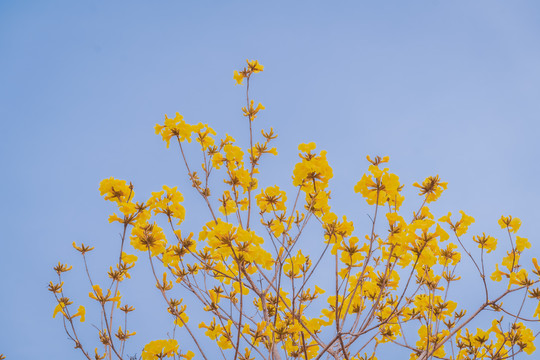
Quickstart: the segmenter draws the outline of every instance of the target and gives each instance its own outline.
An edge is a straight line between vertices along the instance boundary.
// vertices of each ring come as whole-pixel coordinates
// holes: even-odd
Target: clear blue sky
[[[0,2],[0,98],[2,185],[0,272],[0,352],[12,359],[72,359],[80,357],[63,333],[60,320],[51,318],[54,302],[45,285],[55,277],[51,267],[59,260],[73,264],[76,269],[65,281],[71,292],[88,303],[79,261],[71,247],[72,241],[90,243],[101,249],[116,249],[119,229],[106,221],[113,208],[102,200],[97,189],[100,179],[112,176],[133,181],[140,201],[163,184],[180,185],[188,201],[196,199],[187,183],[175,151],[168,151],[151,129],[166,114],[182,113],[188,122],[209,122],[221,135],[228,132],[246,140],[240,109],[243,104],[243,88],[233,86],[232,71],[244,66],[245,58],[259,59],[266,70],[254,80],[254,97],[268,108],[259,119],[266,128],[271,125],[278,133],[278,159],[269,161],[271,182],[288,183],[297,143],[313,141],[326,150],[334,171],[334,211],[357,216],[359,224],[366,223],[366,208],[359,197],[352,197],[353,187],[367,167],[365,154],[390,155],[390,168],[399,175],[412,195],[411,183],[438,173],[450,186],[433,212],[439,215],[463,209],[477,220],[470,233],[487,232],[502,239],[496,220],[504,213],[522,218],[521,235],[530,238],[535,252],[539,251],[536,225],[540,216],[539,164],[540,65],[540,3],[536,1],[264,1],[4,1]],[[151,318],[143,313],[134,323],[137,345],[165,335],[144,328]],[[159,301],[150,280],[146,286],[128,296]],[[113,259],[96,260],[93,265],[102,274]],[[141,262],[141,276],[144,280],[147,263]]]

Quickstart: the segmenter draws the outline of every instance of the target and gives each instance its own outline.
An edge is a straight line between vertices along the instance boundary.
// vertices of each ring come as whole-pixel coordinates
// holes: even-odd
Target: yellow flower
[[[257,113],[261,110],[263,110],[266,108],[260,103],[255,107],[254,106],[254,100],[251,100],[249,107],[243,107],[242,110],[244,114],[243,115],[247,117],[252,121],[257,117]]]
[[[100,195],[105,195],[105,200],[115,201],[120,204],[128,201],[128,198],[133,198],[133,191],[132,186],[128,186],[125,180],[120,180],[110,177],[110,178],[102,180],[99,187]]]
[[[214,135],[215,137],[216,133],[215,130],[210,127],[206,124],[199,124],[200,128],[196,131],[197,136],[196,140],[201,144],[202,149],[206,151],[210,147],[214,145],[215,140],[209,135]]]
[[[113,215],[110,215],[108,219],[109,223],[115,222],[115,221],[123,224],[125,220],[119,217],[114,213]]]
[[[484,249],[489,253],[497,248],[497,239],[490,236],[486,236],[484,232],[482,236],[473,236],[473,241],[477,243],[479,248]]]
[[[286,192],[281,190],[277,185],[275,186],[269,187],[264,190],[258,195],[256,196],[257,204],[263,213],[269,213],[277,211],[286,211],[285,203],[287,199]]]
[[[300,153],[299,155],[302,159],[302,162],[296,164],[293,172],[293,186],[302,186],[302,190],[306,193],[306,199],[308,202],[308,206],[312,199],[312,197],[308,194],[321,193],[328,185],[329,180],[333,177],[333,173],[332,169],[329,165],[326,156],[326,151],[322,150],[319,155],[311,153],[307,154]]]
[[[234,213],[237,211],[237,207],[236,202],[231,198],[230,191],[226,190],[223,195],[223,196],[219,201],[223,205],[219,207],[219,211],[226,216]]]
[[[457,265],[457,264],[461,259],[461,254],[453,250],[457,249],[457,245],[453,244],[454,243],[449,243],[446,249],[442,249],[441,252],[441,256],[439,259],[439,264],[444,265],[446,264],[444,263],[450,263],[453,265]]]
[[[233,77],[234,79],[237,83],[236,85],[242,85],[242,83],[244,78],[243,74],[235,70],[234,73]]]
[[[107,355],[107,353],[102,354],[104,355],[99,355],[98,352],[97,348],[95,348],[95,354],[94,359],[96,360],[100,360],[105,359],[105,358]]]
[[[138,257],[135,255],[127,254],[124,252],[122,252],[121,258],[122,262],[123,262],[127,264],[133,264],[137,261]]]
[[[341,250],[341,261],[345,264],[352,266],[357,264],[360,261],[365,258],[361,251],[368,247],[366,243],[362,248],[358,248],[357,244],[359,240],[355,235],[349,239],[348,245],[344,240],[343,245],[338,248]]]
[[[521,225],[521,220],[518,218],[514,218],[510,215],[507,217],[503,216],[498,220],[498,224],[500,225],[502,229],[507,228],[508,228],[510,232],[516,233],[519,229]]]
[[[231,340],[230,337],[226,336],[222,336],[218,339],[217,344],[220,348],[224,350],[233,348],[233,345]]]
[[[366,158],[369,162],[376,166],[382,163],[385,163],[389,161],[389,156],[385,156],[381,158],[380,156],[375,156],[375,158],[373,159],[368,155],[367,154]]]
[[[498,264],[496,264],[496,270],[492,273],[493,274],[489,277],[494,281],[500,282],[502,279],[503,274],[504,276],[508,277],[508,274],[504,272],[499,270]]]
[[[56,306],[53,313],[53,318],[55,318],[58,312],[61,312],[64,316],[68,317],[67,316],[63,309],[66,306],[64,302],[62,301],[60,301]]]
[[[511,272],[517,267],[519,261],[520,255],[518,255],[520,254],[513,251],[511,252],[507,252],[507,256],[503,257],[502,264],[504,266]]]
[[[532,261],[534,266],[536,270],[536,271],[540,273],[540,267],[538,263],[537,258],[533,258]]]
[[[137,205],[133,203],[129,202],[125,202],[124,203],[120,203],[119,202],[118,207],[121,213],[127,216],[134,214],[137,210]]]
[[[186,311],[181,311],[179,315],[178,316],[180,317],[176,317],[174,321],[174,324],[180,327],[182,327],[188,322],[189,318],[185,312]],[[185,306],[184,309],[182,310],[185,310]]]
[[[400,193],[403,187],[399,182],[399,177],[394,174],[388,173],[388,168],[380,169],[378,165],[387,161],[387,157],[381,160],[378,156],[375,161],[371,160],[368,155],[368,160],[373,164],[368,167],[371,174],[364,174],[355,186],[354,191],[361,194],[370,206],[375,204],[382,205],[388,203],[396,208],[396,210],[400,207],[404,199],[404,198]]]
[[[222,331],[222,327],[220,324],[216,324],[216,321],[214,317],[212,321],[209,325],[207,325],[203,322],[199,323],[199,328],[206,328],[207,330],[206,329],[205,335],[211,339],[212,340],[216,340],[219,335],[220,335]]]
[[[264,66],[262,65],[256,60],[249,61],[247,58],[246,61],[248,65],[249,70],[254,73],[262,72],[264,68]]]
[[[118,291],[116,294],[116,296],[112,297],[111,294],[111,290],[107,288],[107,293],[105,296],[102,291],[102,290],[99,285],[97,285],[97,284],[93,286],[93,292],[89,292],[89,297],[101,303],[101,304],[105,304],[105,302],[118,302],[117,306],[118,304],[119,306],[120,302],[121,297]]]
[[[540,302],[539,300],[535,309],[535,313],[534,311],[533,317],[538,317],[540,320]]]
[[[85,320],[85,316],[86,312],[85,311],[85,307],[83,306],[79,306],[77,313],[71,316],[71,319],[76,318],[74,317],[80,316],[80,322],[84,322]]]
[[[173,218],[178,220],[177,226],[181,224],[185,217],[185,208],[180,204],[184,199],[182,193],[178,192],[177,187],[169,187],[164,184],[162,192],[152,192],[152,196],[147,203],[149,209],[153,210],[155,215],[162,213],[168,216],[170,222]],[[141,221],[138,222],[140,225]]]
[[[521,286],[526,286],[530,284],[531,283],[529,279],[528,278],[528,274],[526,270],[522,269],[518,272],[512,272],[510,275],[510,280],[509,285],[515,284]]]
[[[270,225],[270,228],[274,236],[277,238],[281,236],[285,230],[285,226],[283,222],[275,219],[273,219],[269,225]]]
[[[141,355],[143,360],[154,360],[161,359],[165,357],[173,357],[177,355],[179,346],[177,340],[173,339],[167,340],[156,340],[146,344]]]
[[[445,222],[449,224],[449,225],[453,227],[454,225],[451,221],[451,212],[448,212],[448,214],[438,219],[440,220],[437,221],[441,222]]]
[[[463,211],[460,211],[462,217],[455,225],[456,236],[461,236],[465,234],[467,232],[468,228],[471,224],[475,222],[475,219],[471,216],[466,215]]]
[[[229,144],[228,144],[224,146],[224,151],[226,155],[226,160],[230,162],[241,164],[243,163],[243,157],[244,153],[240,147]],[[234,165],[233,169],[236,168]]]
[[[247,295],[249,294],[249,290],[243,283],[235,282],[234,284],[233,282],[233,287],[236,293],[240,293],[243,295]]]
[[[293,256],[286,259],[283,268],[283,273],[287,276],[291,278],[301,278],[303,275],[300,274],[301,272],[305,274],[311,265],[311,261],[308,256],[307,259],[302,253],[300,249],[295,257]]]
[[[75,244],[77,243],[73,242],[72,245],[74,248],[82,254],[86,254],[85,253],[90,251],[94,249],[93,247],[85,246],[82,242],[80,247]]]
[[[309,153],[316,148],[316,144],[313,142],[309,142],[311,143],[303,143],[298,146],[298,150],[305,153]]]
[[[419,195],[426,195],[426,202],[436,201],[447,187],[447,182],[441,182],[438,175],[434,176],[430,176],[423,181],[422,185],[417,184],[419,183],[414,183],[413,186],[417,187],[421,190]]]
[[[163,125],[156,124],[155,129],[156,134],[161,134],[162,138],[166,143],[168,148],[170,144],[170,139],[173,137],[177,137],[181,142],[186,141],[191,142],[191,136],[193,132],[197,132],[204,126],[203,124],[193,125],[188,124],[183,120],[183,116],[177,112],[174,118],[169,118],[165,114],[165,120]]]
[[[423,251],[421,253],[419,258],[418,259],[418,264],[421,265],[425,265],[429,267],[431,267],[435,264],[437,263],[437,258],[434,253],[431,249],[430,247],[425,247]]]
[[[516,247],[517,251],[522,252],[523,252],[525,248],[531,248],[531,245],[527,238],[523,238],[518,236],[516,236]]]
[[[141,223],[135,225],[132,230],[130,238],[131,240],[131,244],[135,249],[146,252],[149,248],[152,256],[156,256],[165,252],[167,242],[164,234],[162,229],[156,223],[152,224],[145,223]]]
[[[192,351],[188,351],[186,354],[182,355],[179,356],[187,360],[191,360],[195,355]]]

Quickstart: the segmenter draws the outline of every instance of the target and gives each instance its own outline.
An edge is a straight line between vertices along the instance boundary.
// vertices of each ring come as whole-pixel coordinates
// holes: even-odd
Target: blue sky
[[[2,229],[0,257],[0,352],[12,359],[65,359],[78,357],[64,335],[59,319],[51,319],[54,302],[45,285],[55,277],[51,267],[59,260],[75,265],[66,282],[81,299],[88,296],[78,260],[71,247],[72,241],[90,243],[103,250],[95,259],[96,273],[105,270],[114,260],[107,258],[107,249],[116,249],[119,229],[106,221],[113,208],[99,197],[98,186],[101,179],[112,176],[132,181],[140,201],[164,184],[180,186],[188,202],[198,200],[187,184],[176,151],[168,150],[153,132],[154,124],[179,110],[188,122],[208,122],[222,135],[229,132],[241,142],[247,139],[241,111],[244,88],[235,87],[231,72],[244,66],[245,58],[259,59],[266,69],[253,82],[253,97],[267,106],[258,126],[273,127],[280,136],[276,143],[280,156],[268,161],[267,183],[289,184],[297,143],[314,141],[325,150],[334,169],[333,205],[337,213],[350,214],[360,224],[367,224],[365,205],[351,190],[367,167],[366,154],[390,155],[390,167],[407,186],[412,208],[418,207],[411,184],[438,173],[450,186],[433,211],[437,216],[463,209],[477,219],[471,233],[487,232],[502,238],[496,220],[504,213],[522,218],[521,236],[530,238],[535,253],[539,250],[535,224],[540,216],[538,180],[540,91],[540,3],[533,1],[349,1],[335,2],[189,1],[132,2],[0,1],[0,98],[2,183]],[[134,325],[140,344],[164,334],[145,329],[145,322],[153,319],[144,313]],[[131,293],[142,304],[148,299],[159,300],[151,285]],[[146,271],[141,261],[141,278]]]

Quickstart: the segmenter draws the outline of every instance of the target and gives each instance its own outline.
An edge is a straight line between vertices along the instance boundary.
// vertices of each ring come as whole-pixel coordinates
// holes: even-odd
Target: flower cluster
[[[390,169],[388,156],[367,157],[367,173],[356,176],[351,203],[370,207],[369,216],[341,214],[331,207],[331,181],[334,175],[325,151],[312,142],[298,145],[299,157],[290,169],[282,168],[293,179],[281,186],[265,183],[263,165],[270,155],[277,155],[274,129],[256,131],[265,108],[249,98],[249,84],[264,68],[257,60],[247,60],[247,65],[232,76],[238,85],[246,85],[246,102],[238,119],[246,123],[246,147],[227,134],[221,137],[207,124],[189,124],[179,113],[154,127],[167,146],[176,138],[188,186],[164,186],[143,201],[134,201],[134,185],[111,177],[102,181],[98,191],[117,209],[108,219],[122,229],[119,250],[107,272],[109,284],[97,284],[88,270],[89,300],[97,307],[97,335],[104,352],[91,354],[78,336],[78,328],[88,315],[84,306],[76,307],[64,293],[63,274],[72,268],[61,262],[53,268],[59,280],[48,285],[56,300],[52,317],[62,315],[68,336],[87,359],[122,358],[128,342],[136,333],[127,327],[127,316],[136,309],[124,303],[120,290],[141,256],[148,262],[147,270],[155,279],[155,290],[163,300],[162,306],[175,330],[165,339],[147,342],[141,354],[143,360],[174,358],[210,360],[220,353],[226,359],[315,359],[376,360],[379,348],[394,346],[410,352],[410,359],[501,360],[535,352],[532,316],[540,319],[540,266],[535,258],[528,267],[522,255],[533,246],[527,239],[516,235],[522,223],[517,217],[502,216],[498,222],[508,240],[504,242],[499,235],[466,235],[475,230],[475,219],[461,210],[459,219],[439,215],[435,204],[448,186],[436,174],[411,185],[420,190],[413,204],[415,212],[405,210],[405,186]],[[461,299],[457,282],[463,278],[479,290],[480,305],[469,309]],[[190,191],[201,198],[206,213],[195,213],[183,200],[191,196]],[[525,305],[514,309],[506,301],[514,294],[522,296],[522,303],[532,302],[536,311]],[[81,255],[86,269],[93,246],[72,244]],[[206,318],[194,319],[192,304],[199,304]],[[497,312],[495,320],[486,323],[488,311]],[[198,164],[189,156],[195,146]]]

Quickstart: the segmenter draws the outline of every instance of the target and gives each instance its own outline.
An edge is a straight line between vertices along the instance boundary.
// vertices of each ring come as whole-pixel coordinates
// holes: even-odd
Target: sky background
[[[320,149],[325,149],[334,171],[332,204],[334,211],[356,221],[359,234],[367,232],[369,209],[352,188],[367,169],[366,154],[391,156],[389,166],[406,186],[409,210],[421,204],[410,184],[436,174],[450,185],[433,210],[436,216],[463,210],[477,219],[469,235],[485,232],[505,241],[496,221],[504,213],[522,218],[520,234],[534,243],[530,255],[538,254],[539,187],[540,39],[540,2],[534,1],[263,1],[0,1],[0,144],[2,197],[0,249],[0,351],[10,359],[72,359],[81,357],[66,337],[59,318],[51,319],[55,303],[46,285],[56,278],[52,268],[59,260],[74,265],[74,272],[67,274],[65,288],[78,303],[89,304],[81,263],[70,244],[74,241],[97,246],[91,266],[100,277],[114,260],[120,228],[106,220],[115,208],[98,196],[99,181],[112,176],[134,182],[137,201],[166,185],[179,185],[187,204],[199,201],[188,184],[175,147],[168,150],[152,128],[165,114],[182,113],[188,123],[207,122],[222,136],[227,132],[245,144],[247,132],[240,108],[244,105],[244,87],[234,86],[233,70],[244,68],[246,58],[259,60],[266,68],[254,78],[252,97],[267,106],[257,121],[256,129],[273,127],[279,136],[275,143],[280,155],[266,162],[265,184],[289,185],[299,142],[315,141]],[[131,304],[143,309],[132,323],[136,334],[134,345],[165,337],[163,329],[147,329],[149,321],[165,319],[144,308],[152,300],[165,312],[148,273],[148,263],[141,261],[135,273],[142,278],[140,288],[125,289]],[[187,220],[196,225],[207,215],[202,208],[194,207]],[[472,281],[460,297],[474,296],[477,283]],[[86,325],[88,339],[95,340],[94,330]],[[198,231],[196,226],[187,225],[186,230]]]

